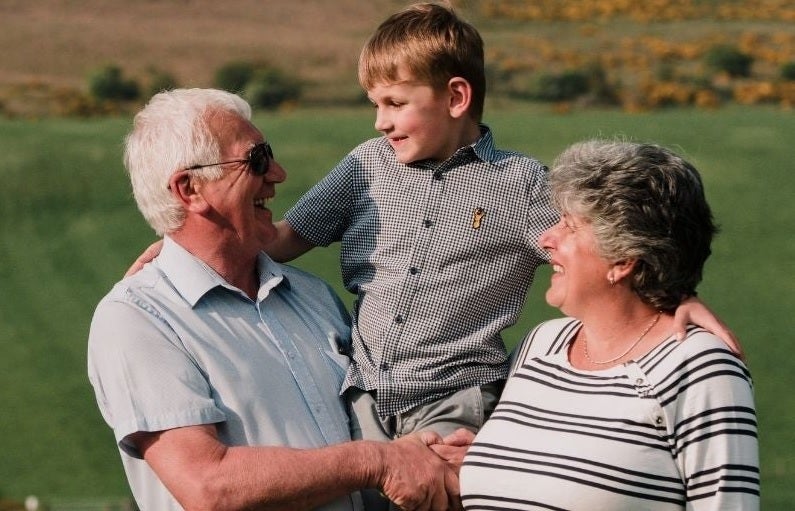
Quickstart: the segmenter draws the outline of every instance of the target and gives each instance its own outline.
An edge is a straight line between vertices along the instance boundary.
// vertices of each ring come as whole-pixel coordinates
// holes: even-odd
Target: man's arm
[[[213,424],[180,428],[154,433],[136,433],[131,438],[160,479],[186,510],[227,510],[256,508],[279,510],[311,509],[362,488],[380,488],[391,500],[403,509],[437,510],[458,509],[458,480],[456,474],[426,446],[441,439],[432,435],[409,435],[393,442],[351,442],[318,449],[295,449],[284,447],[228,447],[219,441]]]
[[[674,320],[674,327],[676,334],[677,340],[684,340],[686,328],[689,323],[695,324],[711,332],[722,339],[728,346],[733,351],[741,358],[744,359],[743,351],[738,339],[730,329],[702,302],[696,297],[691,297],[681,302],[676,310]]]
[[[302,255],[314,247],[314,245],[304,239],[296,232],[292,228],[284,219],[275,223],[277,230],[277,237],[266,246],[265,250],[272,259],[278,262],[288,262]],[[145,264],[150,262],[157,257],[162,249],[163,241],[159,240],[147,247],[143,253],[139,255],[130,267],[125,273],[124,277],[128,277],[136,273],[142,269]]]

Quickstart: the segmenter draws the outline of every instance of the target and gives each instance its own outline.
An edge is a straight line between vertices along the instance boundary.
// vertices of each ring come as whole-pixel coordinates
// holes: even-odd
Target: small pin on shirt
[[[473,211],[472,224],[472,229],[478,229],[481,227],[482,221],[486,213],[483,208],[478,207]]]

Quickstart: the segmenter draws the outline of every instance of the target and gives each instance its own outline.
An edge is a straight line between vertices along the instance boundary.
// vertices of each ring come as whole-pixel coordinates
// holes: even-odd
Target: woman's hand
[[[134,262],[124,275],[124,277],[128,277],[140,271],[146,263],[150,262],[159,254],[162,249],[163,242],[162,239],[153,243],[148,247],[145,250]]]
[[[475,436],[474,432],[461,428],[451,434],[443,438],[441,443],[429,445],[432,450],[449,464],[455,471],[458,474],[465,455]]]

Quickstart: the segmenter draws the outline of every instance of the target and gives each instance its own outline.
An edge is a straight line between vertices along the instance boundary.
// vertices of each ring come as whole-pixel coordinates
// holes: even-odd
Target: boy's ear
[[[169,189],[173,197],[177,199],[184,209],[187,211],[201,212],[209,206],[199,191],[197,184],[190,172],[186,170],[181,170],[173,173],[169,180]]]
[[[472,88],[469,82],[465,79],[461,77],[453,77],[448,82],[448,92],[450,96],[449,110],[452,117],[459,118],[468,114],[472,99]]]

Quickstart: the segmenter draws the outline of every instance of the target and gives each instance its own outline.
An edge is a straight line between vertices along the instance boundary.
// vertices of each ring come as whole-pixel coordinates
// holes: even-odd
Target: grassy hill
[[[5,412],[0,424],[0,497],[19,499],[34,493],[51,502],[125,497],[127,490],[111,433],[99,416],[85,372],[85,345],[92,308],[154,236],[135,209],[121,163],[121,140],[129,125],[127,118],[96,120],[0,121],[0,150],[5,162],[0,168],[0,283],[0,347],[0,405]],[[652,114],[630,114],[612,111],[593,111],[561,116],[531,105],[489,105],[487,116],[501,146],[521,150],[548,162],[566,145],[587,136],[621,134],[658,141],[684,152],[703,173],[708,196],[721,227],[699,294],[732,326],[744,343],[755,382],[760,425],[764,510],[784,510],[795,500],[791,482],[795,476],[795,399],[790,391],[795,382],[790,343],[795,297],[793,228],[795,213],[792,204],[791,145],[795,116],[767,108],[729,108],[714,112],[675,110]],[[373,133],[370,109],[302,110],[257,116],[256,123],[272,141],[278,160],[288,171],[288,180],[279,187],[274,207],[277,217],[353,145]],[[541,303],[549,274],[544,270],[539,274],[521,322],[505,334],[511,346],[535,323],[556,314]],[[295,263],[325,277],[342,293],[335,249],[313,251]]]
[[[731,41],[759,56],[749,85],[771,81],[778,64],[795,58],[792,1],[774,0],[664,0],[653,5],[745,7],[738,15],[719,17],[716,10],[669,10],[658,21],[639,19],[636,10],[583,17],[587,6],[645,5],[649,3],[576,0],[534,2],[471,0],[453,3],[482,30],[494,82],[486,116],[501,146],[531,153],[548,162],[566,145],[587,136],[623,134],[664,143],[687,154],[704,174],[708,195],[722,228],[700,294],[741,335],[755,380],[761,432],[764,510],[786,510],[795,502],[795,401],[791,392],[795,379],[789,343],[793,327],[795,258],[792,159],[795,116],[777,106],[755,108],[732,106],[715,110],[668,109],[655,113],[630,114],[614,110],[584,110],[562,116],[540,106],[513,102],[505,96],[535,74],[583,66],[596,57],[603,58],[613,79],[626,83],[656,78],[663,63],[682,78],[701,76],[703,51],[712,43]],[[85,341],[93,307],[153,236],[134,207],[121,163],[121,140],[129,125],[129,118],[13,120],[0,118],[0,348],[0,408],[0,504],[36,493],[51,503],[128,495],[112,436],[99,415],[85,373]],[[232,60],[266,60],[299,75],[308,82],[307,103],[346,103],[360,96],[355,71],[358,50],[378,21],[409,2],[389,0],[268,0],[143,0],[132,2],[117,0],[5,0],[0,3],[0,112],[22,94],[38,102],[37,87],[84,89],[88,72],[109,62],[119,64],[129,76],[143,76],[152,66],[174,73],[183,86],[209,86],[217,67]],[[275,208],[277,216],[356,143],[373,134],[371,112],[368,108],[320,109],[313,107],[257,115],[257,125],[266,132],[290,177],[279,189]],[[541,271],[521,323],[505,334],[511,345],[534,323],[553,314],[541,301],[547,275]],[[316,251],[296,262],[340,287],[335,250]],[[580,7],[552,17],[527,11],[527,6],[565,6]]]

